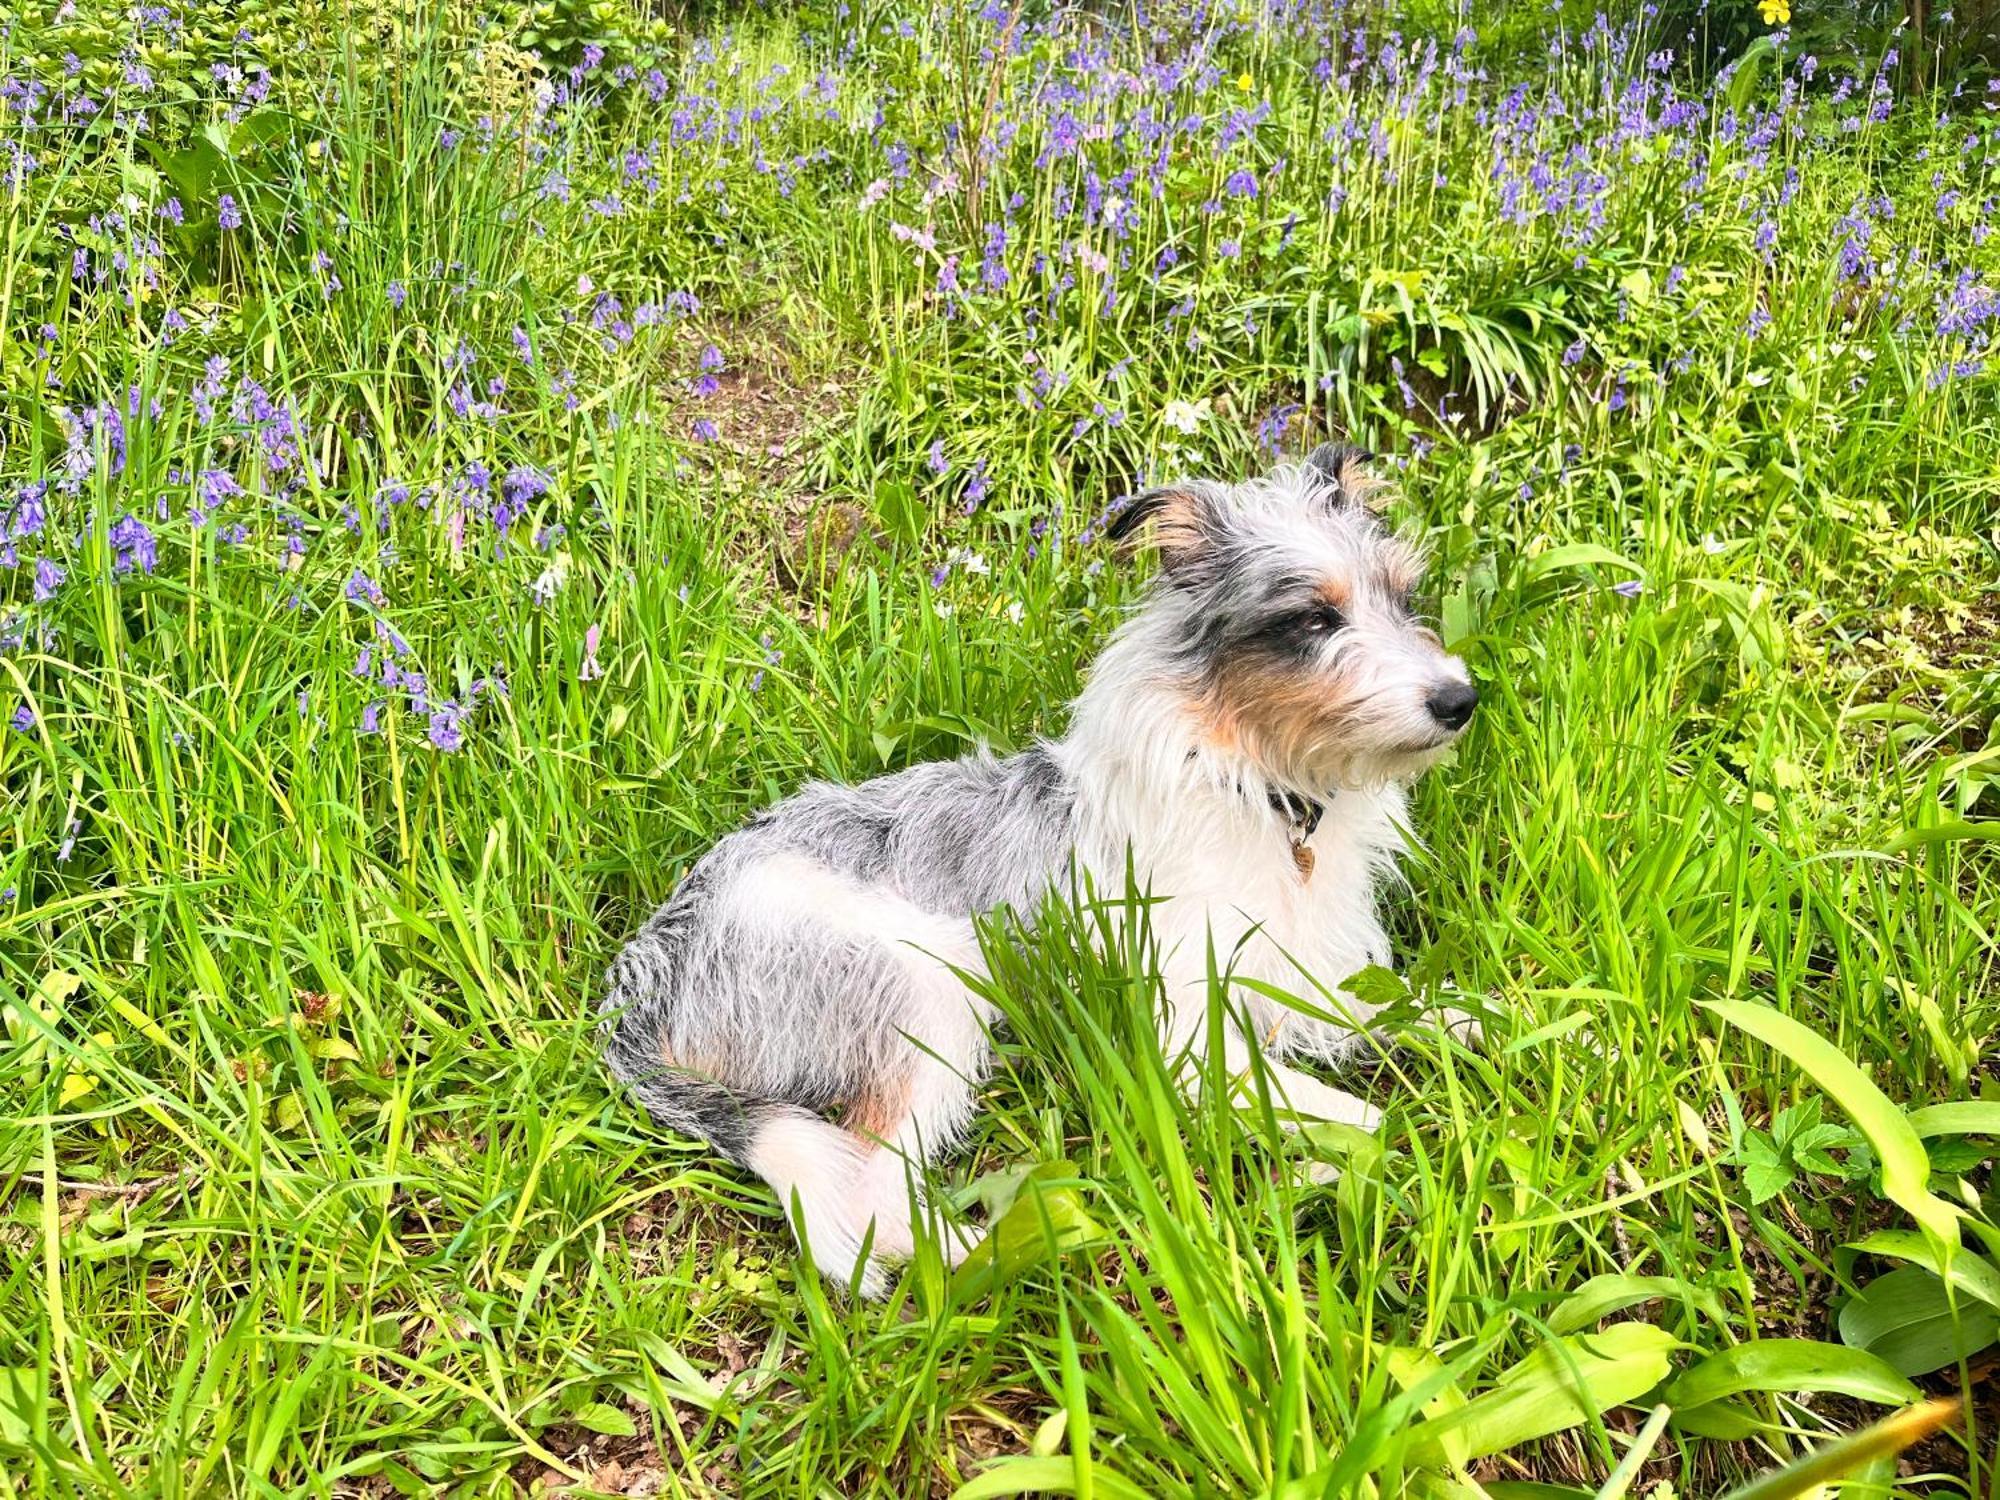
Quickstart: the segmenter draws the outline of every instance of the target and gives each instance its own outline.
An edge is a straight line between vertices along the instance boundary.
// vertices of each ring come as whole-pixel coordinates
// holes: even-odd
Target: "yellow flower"
[[[1791,8],[1788,0],[1759,0],[1759,11],[1766,25],[1779,25],[1788,24],[1791,20]]]
[[[1246,70],[1235,80],[1240,91],[1249,92],[1253,86],[1253,80],[1251,74]]]

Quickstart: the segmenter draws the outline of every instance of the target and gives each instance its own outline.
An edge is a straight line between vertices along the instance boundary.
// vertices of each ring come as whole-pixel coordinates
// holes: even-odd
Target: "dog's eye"
[[[1332,606],[1323,605],[1305,612],[1298,619],[1298,628],[1304,634],[1315,637],[1328,636],[1343,628],[1346,622],[1341,612]]]

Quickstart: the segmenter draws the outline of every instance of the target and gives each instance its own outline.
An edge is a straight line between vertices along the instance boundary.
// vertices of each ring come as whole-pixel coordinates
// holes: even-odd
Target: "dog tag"
[[[1301,877],[1302,882],[1309,881],[1315,868],[1316,858],[1314,850],[1303,841],[1294,840],[1291,845],[1293,857]]]

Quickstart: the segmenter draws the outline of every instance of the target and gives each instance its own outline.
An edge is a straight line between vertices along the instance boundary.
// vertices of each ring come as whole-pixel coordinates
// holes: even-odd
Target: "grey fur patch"
[[[706,1140],[741,1164],[760,1124],[775,1112],[822,1112],[909,1071],[917,1055],[909,1033],[920,1029],[908,955],[828,919],[765,921],[730,896],[760,863],[785,855],[802,856],[845,883],[890,894],[942,919],[961,922],[1005,904],[1027,911],[1064,866],[1073,840],[1074,794],[1047,748],[1039,746],[1004,760],[983,756],[920,765],[855,786],[815,782],[723,839],[701,860],[612,963],[603,1007],[607,1064],[662,1124]]]

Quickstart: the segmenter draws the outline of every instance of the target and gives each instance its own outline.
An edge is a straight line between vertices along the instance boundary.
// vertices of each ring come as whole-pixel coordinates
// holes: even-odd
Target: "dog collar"
[[[1296,793],[1274,789],[1269,794],[1269,805],[1285,820],[1286,834],[1293,860],[1303,882],[1310,880],[1316,861],[1316,856],[1309,843],[1326,810],[1324,802]]]

